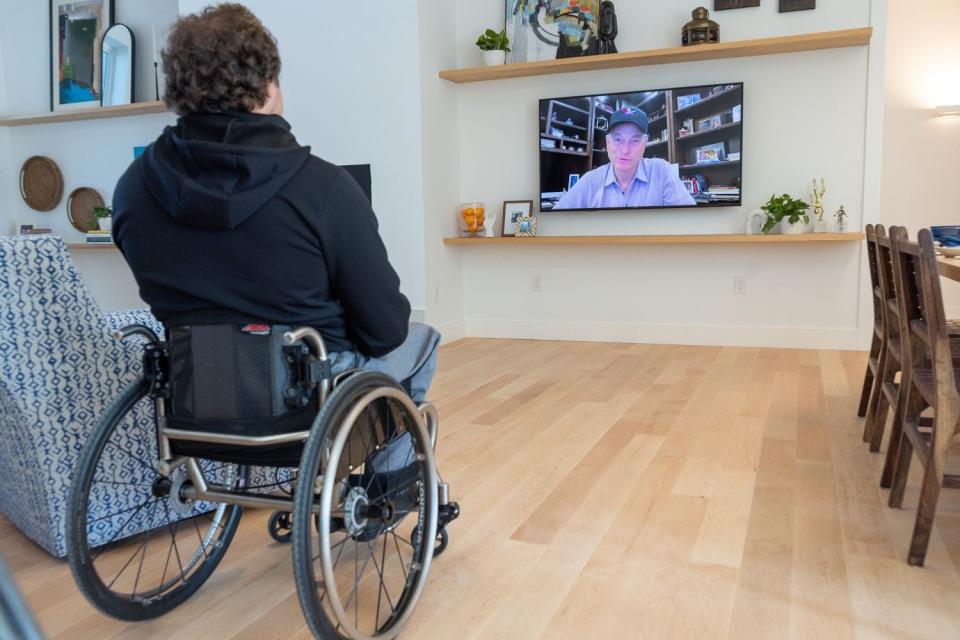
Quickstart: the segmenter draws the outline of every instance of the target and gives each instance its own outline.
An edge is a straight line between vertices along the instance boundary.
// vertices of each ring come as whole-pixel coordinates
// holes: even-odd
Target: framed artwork
[[[816,0],[779,0],[779,13],[806,10],[814,10],[816,5]]]
[[[503,213],[501,233],[502,236],[512,236],[516,235],[516,223],[518,218],[523,217],[532,217],[533,205],[533,200],[524,200],[520,201],[505,201],[503,205]]]
[[[567,189],[569,190],[573,188],[579,180],[581,174],[568,174],[568,182]]]
[[[505,26],[510,42],[511,51],[507,52],[506,63],[514,63],[598,54],[599,50],[598,25],[600,9],[600,0],[505,0]]]
[[[760,0],[714,0],[714,10],[717,11],[754,7],[758,7],[760,4]]]
[[[51,111],[63,111],[75,109],[99,107],[101,98],[102,39],[105,32],[113,23],[113,0],[50,0],[50,63]]]

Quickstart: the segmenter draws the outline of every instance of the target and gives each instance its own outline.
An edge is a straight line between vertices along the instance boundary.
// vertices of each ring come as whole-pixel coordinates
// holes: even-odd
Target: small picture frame
[[[816,0],[779,0],[779,13],[808,10],[812,10],[816,8]]]
[[[19,223],[17,226],[17,231],[18,235],[28,235],[34,228],[34,224],[24,223]]]
[[[568,180],[567,189],[568,191],[574,187],[580,178],[580,174],[568,174]]]
[[[502,220],[501,235],[505,237],[516,235],[516,223],[517,219],[523,216],[532,217],[533,213],[533,200],[521,200],[519,201],[504,201],[503,206],[503,215]]]
[[[723,125],[723,119],[720,113],[704,118],[697,121],[697,126],[696,130],[697,132],[710,130],[719,127]]]
[[[717,144],[706,145],[696,149],[696,164],[709,164],[722,162],[726,159],[725,154],[725,147],[723,143],[715,143]]]
[[[700,94],[690,94],[684,95],[677,96],[677,109],[680,110],[685,108],[693,104],[700,102],[701,98]]]
[[[754,7],[758,7],[760,4],[760,0],[714,0],[714,10],[718,11]]]

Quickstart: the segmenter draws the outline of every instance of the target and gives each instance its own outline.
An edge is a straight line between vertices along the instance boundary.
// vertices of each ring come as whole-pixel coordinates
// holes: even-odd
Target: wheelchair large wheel
[[[411,614],[424,587],[432,556],[437,527],[438,501],[437,477],[430,438],[417,408],[401,388],[387,375],[363,371],[342,382],[327,400],[315,421],[300,464],[293,522],[293,567],[299,598],[308,625],[316,638],[348,640],[396,637]],[[319,527],[314,527],[312,513],[318,509]],[[308,490],[307,478],[315,478],[314,491]],[[406,538],[410,525],[415,523],[412,539]]]
[[[148,395],[148,383],[144,379],[130,385],[111,405],[91,435],[78,462],[69,497],[66,525],[68,559],[74,578],[85,597],[101,612],[119,619],[133,621],[158,617],[182,603],[207,580],[225,553],[240,520],[242,508],[234,505],[192,502],[182,498],[181,489],[189,481],[183,465],[164,476],[157,471],[157,431],[154,402]],[[234,464],[197,460],[207,479],[226,484],[240,482],[246,469]]]

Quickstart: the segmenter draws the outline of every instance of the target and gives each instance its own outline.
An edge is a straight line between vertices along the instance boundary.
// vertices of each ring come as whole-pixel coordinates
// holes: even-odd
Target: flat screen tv
[[[539,103],[540,185],[541,211],[583,211],[664,208],[733,206],[741,204],[743,113],[743,83],[733,83],[668,89],[544,99]]]

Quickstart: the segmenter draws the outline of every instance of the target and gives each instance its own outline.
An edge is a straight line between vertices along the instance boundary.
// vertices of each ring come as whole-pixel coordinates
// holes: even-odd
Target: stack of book
[[[740,200],[740,188],[730,185],[711,185],[704,194],[713,202],[736,202]]]
[[[112,236],[109,231],[95,230],[91,230],[86,233],[86,243],[113,243]]]

